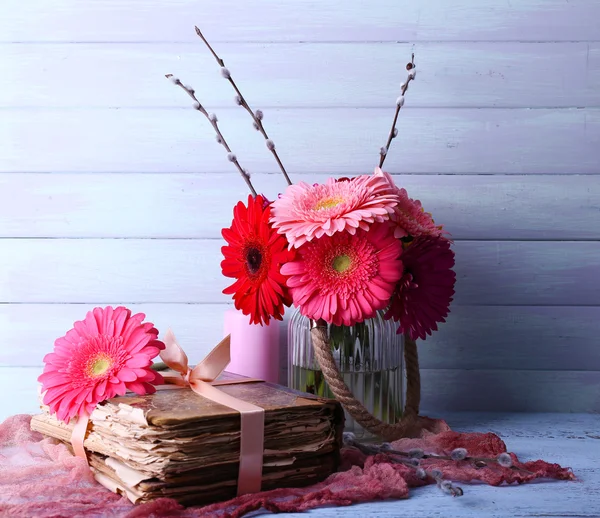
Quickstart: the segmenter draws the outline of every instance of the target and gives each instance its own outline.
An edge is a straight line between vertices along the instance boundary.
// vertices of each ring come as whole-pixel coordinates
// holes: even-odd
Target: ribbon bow
[[[229,335],[224,339],[199,363],[193,368],[189,367],[188,358],[186,354],[178,343],[172,331],[169,329],[164,336],[163,341],[165,345],[165,349],[160,352],[160,356],[163,362],[171,369],[179,373],[181,377],[164,377],[169,383],[187,386],[197,386],[199,381],[211,383],[215,381],[222,373],[230,361],[230,337]]]
[[[250,379],[216,381],[217,376],[221,375],[230,361],[230,339],[229,335],[216,346],[204,359],[193,368],[189,367],[187,355],[178,343],[170,328],[163,339],[166,348],[160,352],[161,359],[167,366],[180,374],[180,378],[165,377],[165,382],[183,386],[188,386],[196,393],[213,401],[238,411],[241,417],[240,444],[240,460],[237,490],[238,496],[245,494],[258,492],[261,488],[264,444],[264,409],[236,398],[216,388],[216,386],[234,384],[252,381],[259,381]]]

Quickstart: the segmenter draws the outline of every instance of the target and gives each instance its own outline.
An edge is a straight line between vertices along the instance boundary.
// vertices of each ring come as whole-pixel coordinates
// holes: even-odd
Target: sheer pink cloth
[[[241,496],[229,501],[200,508],[185,509],[171,499],[161,499],[149,504],[134,506],[126,499],[110,492],[97,484],[84,460],[73,456],[64,445],[29,430],[30,415],[18,415],[9,418],[0,425],[0,516],[28,517],[90,516],[138,518],[154,516],[236,518],[261,508],[275,512],[298,512],[324,505],[345,505],[389,498],[407,498],[410,488],[434,482],[431,478],[425,481],[416,477],[414,469],[401,465],[389,463],[384,455],[366,457],[353,448],[342,451],[343,464],[340,471],[330,476],[325,482],[303,489],[282,489]],[[423,460],[423,466],[427,468],[435,466],[442,470],[444,478],[459,482],[479,481],[493,485],[526,482],[535,478],[575,479],[570,469],[540,461],[521,463],[511,454],[515,466],[523,468],[531,473],[496,466],[479,469],[470,466],[468,462],[438,461]],[[505,443],[494,434],[452,432],[444,422],[440,420],[435,428],[437,433],[425,432],[421,439],[403,439],[393,444],[396,449],[421,448],[428,453],[447,454],[457,447],[465,447],[472,456],[493,457],[506,450]]]

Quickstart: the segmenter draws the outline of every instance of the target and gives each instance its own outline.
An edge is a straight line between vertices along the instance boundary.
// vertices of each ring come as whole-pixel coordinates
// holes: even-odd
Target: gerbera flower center
[[[259,249],[255,247],[249,247],[246,253],[246,262],[249,272],[254,275],[260,271],[263,260],[263,255]]]
[[[337,206],[344,201],[344,198],[340,196],[332,197],[323,198],[318,201],[314,207],[314,210],[321,210],[330,209]]]
[[[322,293],[335,293],[342,297],[347,297],[356,292],[364,289],[365,284],[369,283],[378,271],[378,256],[377,251],[370,242],[365,239],[357,239],[353,236],[341,235],[333,239],[324,240],[318,245],[311,246],[306,252],[304,257],[307,262],[308,274],[314,281],[319,283],[319,288]]]
[[[346,271],[350,267],[352,262],[350,256],[346,254],[342,254],[335,257],[332,264],[333,267],[337,272],[342,273]]]
[[[98,377],[103,375],[112,367],[112,363],[111,359],[108,355],[104,354],[100,354],[94,358],[91,358],[88,364],[88,372],[91,377]]]

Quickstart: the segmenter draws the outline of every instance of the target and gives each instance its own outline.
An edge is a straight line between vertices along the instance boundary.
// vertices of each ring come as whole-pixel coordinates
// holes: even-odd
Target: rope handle
[[[317,321],[311,320],[311,335],[313,347],[324,377],[332,393],[348,412],[363,428],[387,441],[393,441],[404,437],[417,436],[422,427],[419,416],[420,395],[420,374],[417,347],[415,341],[405,335],[404,355],[405,359],[407,382],[406,402],[403,415],[400,421],[394,424],[385,423],[371,414],[360,401],[356,399],[344,381],[333,356],[326,322],[322,320]]]

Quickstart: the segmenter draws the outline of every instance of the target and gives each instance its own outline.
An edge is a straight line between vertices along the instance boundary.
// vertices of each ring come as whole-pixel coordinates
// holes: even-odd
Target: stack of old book
[[[237,412],[194,393],[188,388],[160,390],[154,395],[140,396],[130,394],[112,399],[98,406],[93,412],[84,444],[96,479],[108,489],[126,495],[133,503],[142,503],[162,497],[172,498],[185,505],[203,504],[231,498],[236,495],[240,439],[240,417]],[[269,383],[257,382],[220,386],[219,390],[265,409],[264,448],[262,490],[283,487],[301,487],[321,481],[337,469],[343,424],[343,411],[337,401],[318,398]],[[32,429],[70,444],[73,423],[67,425],[49,414],[46,409],[43,414],[32,417]]]

